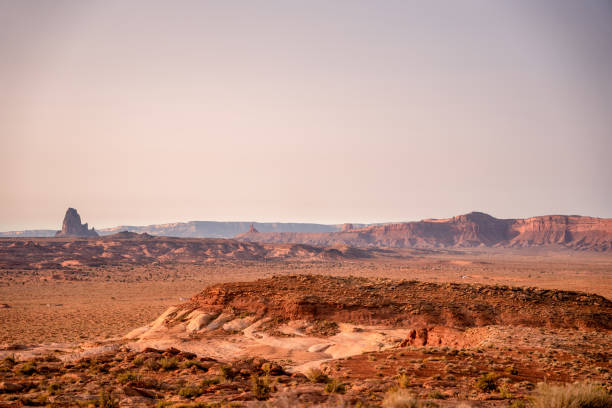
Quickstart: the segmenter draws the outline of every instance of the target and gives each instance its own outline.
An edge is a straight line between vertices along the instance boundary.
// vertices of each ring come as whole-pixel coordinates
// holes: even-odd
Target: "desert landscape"
[[[0,408],[40,407],[67,408],[612,408],[612,74],[612,4],[611,0],[381,1],[364,0],[250,1],[188,0],[0,0]]]
[[[458,240],[447,234],[439,242],[430,236],[427,244],[407,247],[396,226],[387,230],[392,237],[381,244],[316,246],[306,243],[262,242],[256,229],[232,239],[200,238],[175,238],[127,232],[98,237],[69,209],[62,230],[53,238],[0,238],[1,370],[0,399],[2,406],[343,406],[400,407],[407,403],[436,406],[527,406],[540,396],[564,391],[553,387],[576,383],[600,393],[606,406],[612,386],[610,359],[612,324],[610,234],[604,219],[578,237],[586,248],[578,249],[556,223],[530,228],[531,244],[512,247],[476,242],[483,229],[476,224],[454,226],[465,239]],[[576,229],[575,223],[566,223],[568,229]]]

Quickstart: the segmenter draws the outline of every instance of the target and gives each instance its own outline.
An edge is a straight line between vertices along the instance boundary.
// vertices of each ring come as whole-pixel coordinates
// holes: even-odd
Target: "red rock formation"
[[[87,223],[81,225],[81,219],[76,209],[72,208],[68,208],[63,221],[62,230],[56,233],[56,237],[97,237],[98,235],[94,228],[89,229]]]
[[[612,251],[612,219],[559,215],[535,217],[526,219],[498,219],[483,213],[474,212],[447,219],[431,219],[415,222],[379,225],[330,233],[279,233],[241,234],[236,239],[258,242],[279,243],[284,242],[326,246],[340,244],[360,247],[373,246],[403,248],[441,248],[500,247],[521,248],[541,246],[555,246],[581,250]]]
[[[346,223],[342,225],[341,231],[343,232],[347,232],[353,230],[354,228],[353,224],[349,223]]]

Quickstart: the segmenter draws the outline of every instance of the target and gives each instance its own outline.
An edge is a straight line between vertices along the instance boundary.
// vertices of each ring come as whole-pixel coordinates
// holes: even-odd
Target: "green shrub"
[[[120,374],[117,377],[117,381],[122,384],[126,384],[126,383],[134,381],[139,381],[141,377],[137,374],[130,372],[125,372]]]
[[[207,371],[208,369],[204,364],[199,361],[195,360],[188,360],[183,363],[183,367],[188,369],[194,367],[195,367],[203,371]]]
[[[403,373],[399,375],[398,380],[398,384],[400,388],[408,388],[408,387],[410,384],[410,377],[405,373]]]
[[[544,384],[539,384],[536,391],[532,404],[534,408],[608,408],[612,407],[612,396],[602,388],[593,384],[583,383],[576,383],[574,384],[567,384],[564,386],[555,386]]]
[[[17,363],[14,357],[15,356],[6,356],[2,361],[3,365],[5,365],[11,367],[15,366]]]
[[[35,364],[31,362],[27,362],[22,365],[17,369],[18,373],[29,376],[33,374],[37,373],[37,368]]]
[[[271,391],[272,391],[270,383],[269,377],[260,378],[254,374],[251,378],[251,390],[256,399],[261,401],[269,399]]]
[[[199,387],[195,386],[186,386],[188,387],[184,387],[179,390],[179,395],[186,398],[194,398],[200,396],[203,392]]]
[[[346,389],[345,385],[336,379],[330,379],[328,383],[326,385],[324,389],[325,392],[330,393],[337,393],[341,394],[345,392],[347,390]]]
[[[143,365],[143,364],[145,361],[145,359],[141,356],[134,358],[133,362],[132,360],[133,365],[138,367]]]
[[[231,382],[234,378],[236,374],[232,368],[231,366],[221,366],[220,369],[220,378],[225,382]]]
[[[506,367],[505,372],[511,375],[518,375],[518,370],[513,366],[508,366],[510,367]]]
[[[500,397],[504,399],[511,399],[513,398],[513,394],[511,393],[507,387],[503,386],[500,389]]]
[[[61,384],[57,383],[52,383],[47,386],[47,392],[51,395],[56,395],[60,393],[62,386],[61,388]]]
[[[206,379],[202,380],[201,385],[202,387],[206,387],[210,385],[215,385],[220,383],[220,379],[218,378],[209,378],[211,379]]]
[[[481,390],[485,392],[489,392],[496,391],[498,387],[497,386],[497,376],[493,373],[488,373],[481,376],[478,380],[476,386]]]
[[[169,358],[163,358],[159,360],[160,368],[166,371],[170,371],[174,370],[178,368],[178,361],[176,358],[173,357]]]
[[[100,408],[117,408],[119,407],[119,403],[118,399],[110,392],[104,391],[100,394],[97,405]]]
[[[153,358],[148,358],[144,363],[145,367],[150,370],[153,371],[158,371],[161,367],[160,363],[155,359]]]
[[[447,397],[447,396],[438,390],[433,390],[429,395],[430,398],[433,399],[446,399]]]
[[[313,383],[324,383],[328,381],[328,376],[323,373],[320,369],[316,368],[310,368],[305,374],[308,379]]]

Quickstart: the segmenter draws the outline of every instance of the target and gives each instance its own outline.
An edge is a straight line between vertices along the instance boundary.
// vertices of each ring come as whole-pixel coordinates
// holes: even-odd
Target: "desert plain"
[[[607,253],[558,248],[483,248],[437,249],[322,247],[299,244],[261,244],[224,240],[161,238],[129,233],[101,238],[1,238],[0,301],[1,406],[400,406],[407,399],[429,406],[526,406],[545,384],[552,386],[576,382],[611,389],[610,364],[612,317],[612,257]]]

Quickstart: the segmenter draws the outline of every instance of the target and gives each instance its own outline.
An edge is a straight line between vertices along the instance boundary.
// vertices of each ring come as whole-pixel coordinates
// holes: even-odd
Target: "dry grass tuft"
[[[388,391],[382,403],[382,408],[422,408],[425,406],[412,394],[404,389],[395,389]]]
[[[612,396],[602,388],[593,384],[583,383],[576,383],[574,384],[567,384],[563,386],[555,386],[544,384],[539,384],[534,398],[532,404],[533,408],[607,408],[612,407]]]

